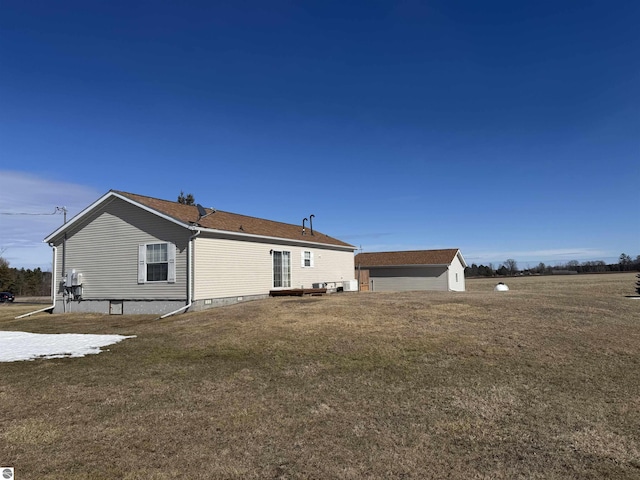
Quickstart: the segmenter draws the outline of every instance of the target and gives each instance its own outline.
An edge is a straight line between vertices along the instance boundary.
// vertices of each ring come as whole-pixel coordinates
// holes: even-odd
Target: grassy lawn
[[[493,292],[496,280],[468,280],[466,293],[348,293],[306,298],[274,298],[157,320],[149,316],[52,315],[40,314],[17,321],[12,317],[39,308],[30,304],[0,305],[0,329],[47,333],[113,333],[138,336],[111,346],[102,353],[81,358],[0,363],[0,466],[15,466],[17,479],[227,479],[354,478],[568,479],[640,479],[640,301],[625,297],[634,293],[635,273],[506,279],[510,292]]]

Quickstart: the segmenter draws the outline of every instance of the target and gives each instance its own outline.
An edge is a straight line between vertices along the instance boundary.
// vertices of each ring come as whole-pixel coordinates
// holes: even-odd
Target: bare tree
[[[620,271],[624,271],[629,270],[632,263],[633,263],[632,258],[628,255],[624,253],[622,253],[619,258]]]
[[[547,270],[547,266],[542,262],[540,262],[536,268],[538,274],[545,274]]]
[[[511,276],[515,275],[518,271],[517,262],[513,259],[508,259],[504,262],[504,266],[507,270],[509,275]]]

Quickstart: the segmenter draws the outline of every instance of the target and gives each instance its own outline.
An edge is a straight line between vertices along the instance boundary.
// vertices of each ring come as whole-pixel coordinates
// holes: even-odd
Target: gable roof
[[[422,250],[406,251],[384,252],[360,253],[355,256],[355,264],[363,267],[386,266],[428,265],[450,265],[457,255],[465,268],[467,265],[459,249],[438,249],[436,250]]]
[[[211,209],[206,209],[207,216],[201,218],[197,206],[186,205],[176,202],[120,191],[112,190],[46,238],[45,242],[49,241],[91,212],[96,207],[113,198],[118,198],[137,206],[186,228],[207,231],[227,232],[239,236],[292,240],[313,244],[313,243],[344,247],[355,250],[354,246],[314,230],[312,236],[309,228],[302,235],[302,226],[285,223]]]

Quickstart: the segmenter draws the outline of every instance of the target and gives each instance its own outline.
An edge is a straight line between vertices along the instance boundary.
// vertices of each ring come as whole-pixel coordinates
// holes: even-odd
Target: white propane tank
[[[502,282],[501,282],[497,284],[494,289],[496,291],[509,291],[509,287],[505,284]]]

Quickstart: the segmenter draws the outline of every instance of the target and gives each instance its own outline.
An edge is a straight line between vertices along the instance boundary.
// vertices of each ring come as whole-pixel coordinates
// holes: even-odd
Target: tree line
[[[51,272],[43,271],[39,268],[33,269],[19,269],[10,267],[9,262],[0,256],[0,291],[7,291],[12,293],[17,296],[49,296],[51,293]]]
[[[517,263],[514,259],[508,259],[497,267],[490,263],[487,265],[478,265],[474,263],[465,269],[465,277],[483,277],[504,276],[527,275],[541,275],[559,273],[598,273],[613,272],[640,271],[640,254],[634,258],[622,252],[617,263],[612,263],[608,264],[602,260],[579,262],[574,260],[559,264],[551,265],[547,265],[541,262],[534,267],[529,267],[525,269],[519,269]]]

